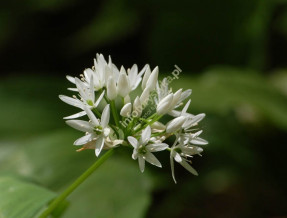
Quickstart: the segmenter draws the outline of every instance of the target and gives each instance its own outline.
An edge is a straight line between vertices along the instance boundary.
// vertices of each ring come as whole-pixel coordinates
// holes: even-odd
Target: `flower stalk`
[[[45,209],[39,217],[40,218],[45,218],[53,212],[69,195],[81,184],[100,166],[114,153],[114,149],[111,149],[104,154],[89,168],[81,175],[65,190],[56,198],[52,201],[50,205]]]

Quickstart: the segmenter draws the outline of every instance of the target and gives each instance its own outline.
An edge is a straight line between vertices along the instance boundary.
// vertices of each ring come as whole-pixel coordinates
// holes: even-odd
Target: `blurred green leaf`
[[[194,89],[191,97],[192,101],[191,108],[197,112],[214,113],[221,115],[227,115],[231,110],[235,112],[239,120],[245,122],[254,122],[265,121],[281,128],[287,129],[287,97],[285,96],[275,88],[273,84],[262,76],[252,71],[235,69],[226,67],[217,67],[208,71],[200,77],[188,79],[182,76],[179,80],[174,80],[174,86],[178,88],[181,87]]]
[[[33,184],[13,178],[5,176],[1,176],[0,179],[0,218],[28,218],[35,217],[38,212],[51,200],[56,196],[56,194],[43,188]]]
[[[150,201],[150,194],[152,182],[148,171],[143,174],[139,172],[137,162],[124,157],[120,154],[115,154],[115,156],[108,160],[85,182],[70,196],[71,205],[67,210],[65,217],[83,217],[90,213],[100,217],[142,217]],[[27,142],[2,143],[1,146],[3,156],[0,157],[0,170],[3,172],[12,172],[29,177],[50,188],[59,192],[62,190],[89,167],[96,159],[93,149],[79,153],[75,152],[72,143],[79,136],[72,131],[57,131],[38,138],[28,140]]]

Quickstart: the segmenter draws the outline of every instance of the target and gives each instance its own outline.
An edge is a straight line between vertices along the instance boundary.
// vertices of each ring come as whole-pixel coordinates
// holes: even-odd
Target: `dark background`
[[[0,169],[3,174],[19,175],[56,192],[60,192],[95,161],[94,151],[76,152],[72,144],[79,134],[65,125],[62,117],[77,111],[59,101],[58,94],[71,94],[66,90],[70,85],[65,79],[65,75],[78,76],[84,69],[92,66],[96,53],[103,53],[107,58],[109,54],[117,66],[129,67],[136,62],[140,68],[147,62],[153,67],[158,65],[162,74],[170,75],[176,63],[183,71],[179,79],[171,84],[176,88],[191,88],[193,92],[190,112],[195,114],[205,112],[207,116],[201,126],[204,131],[203,137],[210,142],[204,149],[203,157],[194,157],[194,166],[199,172],[199,177],[194,177],[180,167],[176,167],[177,185],[173,184],[170,173],[168,153],[159,157],[165,167],[159,170],[149,165],[143,175],[139,172],[137,162],[131,160],[129,151],[119,151],[117,155],[70,197],[71,204],[64,217],[287,217],[286,177],[287,87],[287,0],[262,0],[150,1],[109,0],[105,1],[77,0],[29,0],[25,1],[13,0],[0,3],[0,121],[0,144],[1,148]]]

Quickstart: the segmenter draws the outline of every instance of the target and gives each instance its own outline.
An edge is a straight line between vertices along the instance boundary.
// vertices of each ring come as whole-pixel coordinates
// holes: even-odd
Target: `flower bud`
[[[128,77],[125,72],[125,70],[122,66],[120,73],[118,82],[117,87],[117,91],[120,96],[124,97],[128,95],[130,90],[130,86]]]
[[[174,109],[175,105],[176,106],[180,99],[182,93],[182,89],[180,89],[175,93],[174,93],[172,102],[170,106],[170,110]]]
[[[130,103],[128,103],[124,105],[120,112],[120,115],[124,117],[126,117],[130,116],[131,111],[132,107],[132,104]]]
[[[115,80],[114,81],[113,77],[110,76],[107,83],[107,95],[110,100],[114,100],[117,96],[117,92]]]
[[[136,117],[140,117],[142,113],[142,106],[139,98],[138,95],[134,101],[133,108],[132,116]]]
[[[146,87],[151,91],[155,89],[158,79],[158,67],[155,67],[155,68],[152,72],[148,80],[147,79]]]
[[[146,87],[146,84],[148,80],[149,76],[150,78],[151,71],[149,65],[148,65],[145,71],[144,78],[143,76],[142,83],[142,89],[143,91]]]
[[[149,99],[149,94],[150,92],[148,88],[145,88],[143,92],[140,97],[140,101],[145,107],[147,105],[148,97]]]
[[[168,112],[173,99],[173,95],[172,93],[170,94],[165,97],[158,103],[157,110],[157,114],[162,115],[166,114]]]

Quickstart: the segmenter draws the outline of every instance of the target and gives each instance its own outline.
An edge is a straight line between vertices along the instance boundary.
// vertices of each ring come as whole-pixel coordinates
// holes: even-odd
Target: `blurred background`
[[[74,140],[82,134],[66,126],[62,118],[78,111],[58,100],[58,94],[71,94],[67,89],[70,85],[64,75],[78,76],[84,69],[92,66],[96,53],[103,53],[106,57],[110,55],[117,66],[131,67],[136,62],[140,68],[147,62],[153,67],[158,65],[162,74],[169,75],[174,69],[175,64],[182,69],[179,80],[175,80],[171,85],[175,88],[193,89],[190,112],[195,114],[205,112],[207,116],[200,126],[204,132],[202,136],[210,142],[204,149],[203,157],[194,157],[193,166],[200,172],[198,177],[191,175],[180,166],[176,166],[177,186],[171,178],[168,154],[162,154],[159,158],[164,167],[160,170],[148,164],[144,175],[139,172],[137,162],[131,159],[131,151],[120,150],[70,196],[63,208],[67,208],[62,217],[68,218],[79,217],[224,217],[287,217],[286,137],[287,127],[287,0],[216,0],[196,1],[192,0],[166,1],[161,0],[155,1],[108,0],[95,2],[90,0],[25,0],[1,1],[0,12],[0,148],[0,217],[30,217],[93,163],[95,159],[94,151],[75,152]]]

